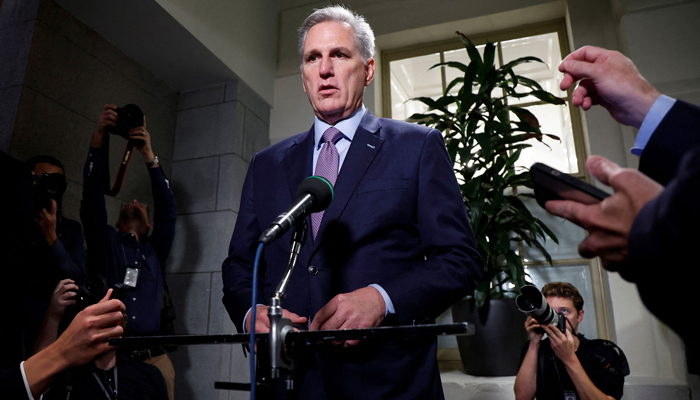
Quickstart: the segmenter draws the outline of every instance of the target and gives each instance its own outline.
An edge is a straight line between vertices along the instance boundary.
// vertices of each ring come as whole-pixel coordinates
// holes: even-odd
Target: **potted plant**
[[[520,257],[516,252],[518,240],[539,250],[551,266],[552,260],[542,243],[548,238],[558,243],[556,236],[542,221],[532,215],[521,199],[534,196],[521,188],[532,188],[529,170],[514,166],[523,149],[530,147],[533,140],[543,143],[544,135],[559,140],[558,136],[542,133],[537,119],[529,110],[508,103],[508,99],[532,96],[546,103],[555,105],[564,104],[563,100],[544,90],[536,81],[516,74],[512,69],[520,64],[543,61],[535,57],[525,57],[514,60],[498,68],[495,63],[495,43],[486,43],[483,59],[476,47],[465,35],[457,32],[466,48],[470,61],[469,65],[453,61],[436,64],[432,68],[444,66],[461,70],[460,76],[448,84],[443,95],[437,99],[422,97],[412,99],[428,106],[427,112],[412,115],[409,120],[435,128],[443,132],[448,152],[454,164],[462,195],[485,267],[484,275],[470,300],[453,305],[453,318],[460,321],[460,314],[472,314],[462,319],[476,325],[476,335],[471,337],[458,337],[465,372],[476,375],[511,375],[517,373],[517,357],[526,338],[524,327],[525,316],[517,311],[513,299],[525,282],[526,272]],[[473,361],[484,364],[504,358],[497,354],[488,355],[484,351],[499,350],[516,361],[502,365],[467,365]],[[490,345],[481,341],[500,336],[508,337],[507,342]],[[484,324],[488,319],[512,325],[500,327]],[[515,313],[511,316],[502,316],[500,312]],[[513,329],[518,329],[522,333],[513,335]],[[508,350],[507,344],[515,346]],[[471,344],[470,350],[463,347]]]

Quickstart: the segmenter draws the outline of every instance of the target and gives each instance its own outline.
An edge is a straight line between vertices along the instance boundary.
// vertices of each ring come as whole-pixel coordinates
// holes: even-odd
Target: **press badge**
[[[577,397],[577,393],[574,391],[564,391],[564,400],[578,400]]]
[[[132,289],[135,289],[137,285],[139,273],[139,269],[128,266],[126,269],[126,271],[124,280],[123,284]]]

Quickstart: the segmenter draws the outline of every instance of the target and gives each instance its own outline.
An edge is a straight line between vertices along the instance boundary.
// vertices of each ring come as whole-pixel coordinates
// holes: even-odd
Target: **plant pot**
[[[511,376],[517,374],[519,367],[519,361],[522,348],[527,339],[527,333],[524,326],[527,316],[519,311],[513,299],[504,299],[490,300],[479,310],[475,305],[475,300],[460,300],[452,306],[452,314],[454,322],[466,322],[475,326],[475,334],[471,336],[457,336],[458,346],[465,372],[470,375],[481,376]]]

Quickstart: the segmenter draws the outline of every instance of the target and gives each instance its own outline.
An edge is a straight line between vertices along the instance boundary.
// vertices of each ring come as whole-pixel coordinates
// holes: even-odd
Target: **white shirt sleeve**
[[[374,288],[379,291],[385,302],[385,317],[389,314],[394,314],[395,310],[392,302],[386,291],[379,285],[377,284],[370,284],[369,286]]]
[[[647,114],[640,128],[635,141],[634,146],[631,150],[631,153],[635,155],[640,156],[654,132],[663,119],[673,106],[677,100],[661,94],[654,103]]]
[[[29,400],[34,400],[28,381],[26,377],[25,371],[23,366],[24,362],[23,360],[20,364],[20,369],[24,384]],[[44,397],[42,396],[44,395],[40,396],[40,400]]]

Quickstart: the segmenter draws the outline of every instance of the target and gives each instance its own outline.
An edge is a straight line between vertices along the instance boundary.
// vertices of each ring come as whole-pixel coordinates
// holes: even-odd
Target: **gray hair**
[[[304,43],[309,30],[314,26],[323,22],[336,22],[347,23],[353,28],[357,47],[359,48],[362,59],[365,64],[368,59],[374,57],[375,53],[374,34],[372,29],[363,16],[356,13],[341,5],[335,5],[316,10],[310,15],[306,19],[299,29],[299,33],[298,52],[303,61],[304,51]]]

